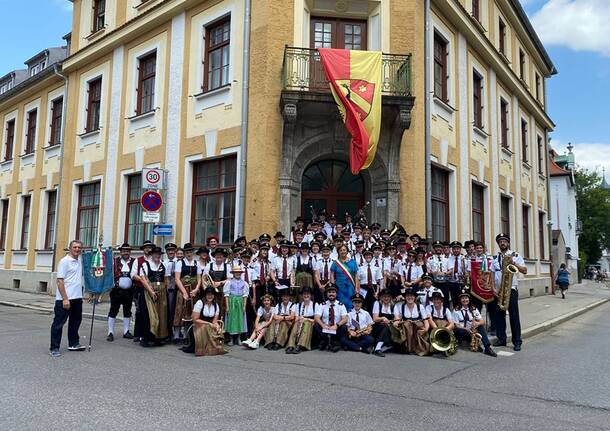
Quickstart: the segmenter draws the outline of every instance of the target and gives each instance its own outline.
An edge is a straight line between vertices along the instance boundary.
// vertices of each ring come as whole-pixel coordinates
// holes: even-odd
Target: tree
[[[586,263],[590,264],[597,263],[602,255],[602,250],[606,249],[610,249],[610,192],[601,187],[602,179],[597,173],[578,168],[575,173],[577,208],[578,217],[581,221],[582,226],[579,238],[579,248],[581,252],[581,257]]]

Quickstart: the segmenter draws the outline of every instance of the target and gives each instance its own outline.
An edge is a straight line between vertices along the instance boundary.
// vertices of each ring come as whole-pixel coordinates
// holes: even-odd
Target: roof
[[[600,186],[601,188],[606,190],[610,190],[610,184],[606,181],[605,174],[605,170],[602,176],[602,182]]]
[[[556,229],[552,230],[552,241],[553,245],[557,245],[558,243],[558,241],[561,237],[563,240],[563,235],[561,230],[554,230]],[[565,239],[564,241],[561,242],[565,242]]]
[[[10,72],[4,76],[0,77],[0,82],[2,82],[9,79],[14,79],[13,86],[17,85],[29,77],[27,69],[19,69]]]
[[[540,40],[519,0],[508,0],[512,5],[517,13],[518,17],[528,33],[532,40],[535,46],[542,57],[545,63],[549,70],[551,75],[557,74],[558,72],[549,55],[544,46]]]
[[[549,168],[550,167],[549,171],[551,176],[565,176],[570,175],[573,173],[572,172],[561,167],[554,161],[556,160],[551,159]]]
[[[48,48],[38,53],[29,59],[24,62],[24,63],[29,65],[33,61],[44,57],[48,57],[49,63],[50,65],[60,60],[64,59],[67,55],[67,46],[63,46],[61,47],[54,47]]]

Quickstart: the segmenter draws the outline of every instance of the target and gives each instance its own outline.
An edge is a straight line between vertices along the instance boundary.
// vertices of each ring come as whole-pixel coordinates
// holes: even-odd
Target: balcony
[[[330,91],[328,81],[321,65],[318,51],[314,49],[290,47],[285,47],[283,70],[283,89],[287,91],[314,92],[325,93]],[[405,97],[411,95],[411,55],[382,54],[382,94],[389,96],[400,96]]]
[[[307,118],[313,116],[322,116],[338,112],[330,90],[329,84],[324,72],[317,49],[291,47],[285,46],[282,73],[282,94],[280,103],[284,119],[288,122],[296,122],[297,114],[301,118]],[[411,84],[411,55],[382,54],[382,115],[388,122],[395,118],[403,131],[410,126],[411,112],[414,101]]]

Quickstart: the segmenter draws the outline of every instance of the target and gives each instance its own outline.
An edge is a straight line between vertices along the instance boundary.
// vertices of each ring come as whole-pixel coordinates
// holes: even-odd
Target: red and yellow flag
[[[382,70],[382,52],[319,48],[320,58],[333,95],[348,131],[352,137],[350,148],[350,162],[352,174],[357,174],[360,170],[368,168],[374,159],[380,134],[381,122],[381,92]]]

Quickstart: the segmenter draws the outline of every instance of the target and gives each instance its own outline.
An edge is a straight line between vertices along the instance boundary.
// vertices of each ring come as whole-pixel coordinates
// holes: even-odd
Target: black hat
[[[259,245],[259,241],[257,239],[253,239],[248,243],[251,245],[257,245],[257,246]]]
[[[204,253],[208,253],[209,255],[209,249],[207,247],[203,246],[202,246],[198,248],[195,254],[199,255]]]
[[[373,250],[369,248],[370,249],[365,249],[362,253],[363,256],[370,255],[374,255]]]
[[[352,215],[348,212],[347,211],[344,215],[344,216],[347,220],[348,217],[352,218]]]
[[[394,243],[393,242],[389,242],[391,243],[386,244],[386,249],[395,249],[396,247]]]
[[[314,245],[318,245],[316,246],[320,247],[322,246],[322,243],[318,241],[314,240],[313,239],[310,243],[310,247],[311,249]]]
[[[245,249],[240,255],[242,259],[245,258],[251,258],[252,256],[252,254],[250,250],[249,249]]]
[[[152,248],[151,254],[157,254],[162,255],[163,253],[163,251],[161,247],[156,246]]]
[[[301,216],[297,216],[293,222],[294,223],[302,222],[304,223],[305,221],[303,217]]]
[[[170,242],[170,243],[165,244],[165,247],[166,251],[172,249],[176,249],[178,248],[176,244]]]
[[[270,249],[269,245],[265,244],[261,244],[259,248],[259,250],[268,250]]]
[[[330,245],[326,243],[322,243],[322,244],[320,248],[321,251],[328,250],[330,251],[331,249]]]
[[[217,254],[221,254],[225,257],[229,256],[228,255],[228,251],[224,248],[220,247],[218,247],[213,251],[212,256],[215,257],[216,257]]]
[[[364,298],[360,293],[356,293],[350,297],[350,300],[353,302],[363,302]]]
[[[398,237],[394,243],[396,246],[401,245],[405,245],[406,243],[405,239],[401,237],[399,237],[399,239]]]
[[[380,235],[386,235],[384,234],[390,235],[391,233],[392,232],[388,229],[384,229],[380,231]]]
[[[364,246],[364,241],[362,240],[358,240],[354,242],[354,246],[358,247],[359,246]]]
[[[192,243],[188,242],[187,244],[186,242],[182,248],[185,252],[188,251],[193,251],[194,249],[194,245],[193,247]]]
[[[126,242],[119,246],[118,249],[119,251],[126,250],[132,251],[132,247]]]
[[[426,254],[427,250],[423,247],[418,247],[415,249],[416,253],[422,254]]]
[[[470,296],[469,290],[465,289],[462,289],[461,293],[457,296],[460,298],[463,296],[471,297]]]
[[[381,250],[382,248],[381,244],[384,242],[380,241],[371,246],[370,250],[374,251],[377,250]]]
[[[392,294],[389,289],[385,288],[384,288],[379,291],[378,296],[380,297],[384,295],[387,295],[392,296]]]
[[[270,234],[264,233],[259,236],[259,241],[263,241],[264,240],[269,241],[271,240],[271,236],[269,235]]]
[[[411,240],[415,238],[418,238],[421,242],[422,237],[419,234],[415,233],[413,235],[412,233],[409,237]]]
[[[304,229],[295,229],[293,233],[293,234],[297,234],[298,233],[304,235],[306,234],[304,233],[306,233]]]
[[[351,232],[352,233],[350,229],[348,228],[344,228],[340,233],[340,235],[347,236],[351,236]]]
[[[277,231],[274,236],[273,238],[283,238],[285,237],[283,233],[279,231]]]
[[[204,289],[203,294],[204,296],[208,294],[209,293],[216,294],[216,290],[215,288],[211,286],[208,286]]]
[[[327,215],[327,213],[326,209],[323,209],[319,211],[318,214],[319,216],[323,216],[326,217]]]
[[[403,294],[406,298],[407,295],[417,296],[417,292],[412,288],[406,288]]]
[[[312,288],[308,286],[303,286],[301,290],[301,294],[305,294],[306,293],[312,294],[313,292]]]
[[[246,236],[242,235],[238,236],[234,241],[234,243],[236,243],[242,241],[246,241]]]
[[[145,240],[140,247],[141,251],[142,250],[146,247],[154,247],[155,245],[149,240]]]
[[[466,240],[464,243],[464,248],[468,248],[470,245],[474,245],[474,241],[472,240]]]
[[[433,278],[433,277],[428,274],[423,274],[421,277],[422,282],[424,280],[431,280],[432,282]]]
[[[505,233],[501,233],[497,235],[495,239],[497,244],[499,241],[503,239],[509,242],[510,244],[510,235]]]
[[[463,246],[461,242],[457,241],[454,241],[450,243],[450,245],[453,249],[453,247],[458,247],[462,248]]]
[[[367,225],[364,225],[362,229],[365,230],[371,231],[371,227]]]
[[[289,241],[288,242],[288,247],[294,249],[298,248],[297,247],[297,244],[293,242]]]
[[[335,291],[337,291],[337,288],[335,284],[332,283],[325,287],[325,292],[328,292],[332,290]]]
[[[437,246],[443,247],[443,242],[442,242],[438,240],[436,240],[435,242],[434,240],[433,247],[439,247]]]
[[[354,229],[358,228],[362,230],[363,226],[362,224],[358,223],[357,223],[353,225]]]
[[[314,238],[316,238],[320,236],[325,240],[327,237],[326,233],[322,231],[318,232],[314,234]]]
[[[438,298],[443,299],[444,297],[443,292],[439,290],[434,290],[431,295],[431,299]]]
[[[340,241],[344,241],[343,237],[339,235],[335,235],[334,237],[333,235],[333,242]]]
[[[308,249],[310,248],[310,244],[304,241],[300,243],[299,246],[300,249]]]
[[[379,229],[381,228],[381,224],[376,222],[372,224],[371,225],[371,229]]]
[[[318,226],[322,225],[317,221],[315,220],[309,223],[311,224],[308,225],[313,226]]]
[[[328,217],[329,220],[336,220],[337,218],[335,214],[330,214]]]
[[[278,242],[278,246],[281,247],[290,247],[290,241],[283,239]]]
[[[407,251],[407,255],[415,256],[418,253],[415,251],[416,250],[412,248]]]

